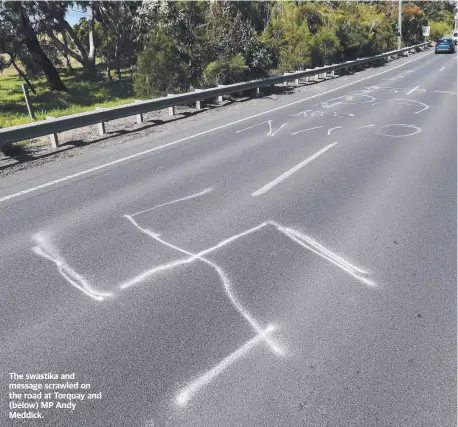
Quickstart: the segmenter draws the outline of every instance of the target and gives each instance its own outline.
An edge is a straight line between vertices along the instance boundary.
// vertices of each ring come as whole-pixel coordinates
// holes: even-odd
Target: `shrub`
[[[220,84],[229,84],[238,82],[244,80],[247,71],[249,67],[245,65],[245,60],[241,54],[238,54],[233,56],[230,60],[219,59],[208,64],[204,71],[203,77],[205,85],[210,86]]]
[[[189,68],[180,53],[175,41],[170,37],[159,31],[151,34],[145,49],[139,56],[137,66],[137,70],[134,76],[134,91],[137,96],[142,97],[153,97],[164,96],[168,93],[177,93],[188,90],[189,84]]]
[[[451,27],[446,23],[441,21],[437,22],[434,21],[430,23],[430,39],[433,40],[437,40],[442,37],[446,35],[451,31]]]

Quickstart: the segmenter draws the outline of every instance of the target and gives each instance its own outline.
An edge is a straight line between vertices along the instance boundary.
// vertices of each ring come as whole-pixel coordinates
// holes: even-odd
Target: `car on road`
[[[452,38],[456,46],[458,43],[458,31],[455,31],[452,36]]]
[[[455,53],[456,47],[455,49],[455,44],[452,38],[443,38],[439,39],[435,47],[435,54],[442,53],[442,52],[451,53]]]

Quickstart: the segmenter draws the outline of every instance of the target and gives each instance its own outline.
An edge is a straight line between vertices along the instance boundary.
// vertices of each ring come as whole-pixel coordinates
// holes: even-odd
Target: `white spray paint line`
[[[312,242],[305,236],[303,234],[291,229],[283,227],[279,229],[290,237],[290,238],[303,247],[325,259],[337,266],[350,275],[359,281],[370,287],[377,287],[377,285],[372,281],[364,277],[362,277],[358,274],[358,270],[363,272],[363,275],[367,273],[350,264],[346,261],[340,257],[328,250],[323,251],[322,246],[320,245],[314,248]]]
[[[442,67],[439,71],[443,71],[446,67]]]
[[[344,259],[338,255],[334,253],[313,239],[301,232],[290,227],[284,227],[278,224],[276,226],[280,231],[285,232],[291,237],[291,235],[300,239],[303,243],[311,246],[317,250],[330,259],[334,262],[351,270],[355,272],[367,275],[368,272],[352,264]]]
[[[135,158],[187,141],[200,136],[205,135],[210,133],[251,119],[298,104],[341,89],[378,76],[404,66],[421,58],[433,52],[429,52],[397,66],[376,74],[371,75],[355,81],[311,96],[291,103],[287,104],[247,117],[210,129],[152,148],[91,168],[36,186],[5,196],[0,198],[0,203],[20,196],[26,194],[64,182],[111,166],[116,165]]]
[[[390,100],[386,100],[373,103],[372,105],[376,105],[380,104],[387,103],[398,105],[402,105],[417,106],[422,105],[424,108],[412,114],[417,114],[430,108],[431,107],[422,102],[410,99],[392,99]]]
[[[265,193],[292,175],[306,165],[317,158],[336,145],[337,145],[337,141],[333,143],[328,145],[319,151],[295,166],[289,170],[267,184],[250,195],[255,197]]]
[[[291,135],[295,135],[301,133],[310,131],[318,129],[323,128],[323,126],[318,126],[316,127],[315,127],[307,129],[301,130],[296,132],[292,132]]]
[[[342,126],[336,126],[338,127],[334,127],[329,129],[328,130],[327,134],[330,135],[333,130],[342,128]]]
[[[421,132],[422,132],[421,128],[418,127],[414,125],[404,124],[387,124],[389,125],[384,125],[379,128],[376,133],[379,135],[384,136],[390,137],[397,138],[412,136]],[[397,127],[409,129],[415,129],[413,132],[401,135],[395,135],[387,133],[383,131],[385,128],[389,128],[390,127]]]
[[[352,117],[355,115],[351,113],[339,112],[325,113],[325,112],[310,110],[306,110],[287,116],[290,117],[298,117],[302,116],[306,117],[311,116],[313,117],[318,116],[323,117],[321,116],[338,117]]]
[[[33,247],[32,250],[38,255],[56,264],[59,272],[67,281],[69,283],[93,299],[99,301],[103,301],[104,299],[113,295],[111,292],[100,292],[94,289],[81,275],[74,271],[58,253],[57,251],[49,241],[43,234],[37,234],[33,236],[33,240],[37,242],[38,246]]]
[[[269,131],[266,136],[273,136],[278,132],[285,126],[286,126],[286,123],[282,124],[276,131],[272,133],[272,124],[271,126],[272,120],[268,120],[269,127]]]
[[[200,196],[208,193],[212,191],[214,189],[211,187],[209,187],[198,193],[178,199],[147,209],[130,215],[132,217],[136,216],[161,207],[172,204],[191,199],[196,198]]]
[[[373,127],[376,125],[374,124],[369,124],[371,125],[367,125],[351,129],[345,130],[343,131],[348,132],[352,131],[366,128]]]
[[[435,91],[433,92],[438,93],[449,94],[456,95],[456,92],[448,91]]]
[[[235,133],[239,133],[250,129],[261,125],[265,123],[268,123],[268,121],[264,121],[262,122],[249,127],[236,131]]]
[[[418,84],[417,86],[407,92],[406,95],[409,95],[417,90],[420,86]]]
[[[229,279],[222,269],[218,265],[202,256],[203,253],[207,253],[236,239],[253,232],[265,226],[268,223],[265,223],[232,237],[217,245],[198,254],[194,254],[186,250],[159,238],[157,234],[141,227],[130,215],[124,215],[130,222],[142,232],[149,236],[158,242],[163,244],[168,247],[185,254],[190,257],[185,260],[181,260],[170,263],[163,266],[162,271],[181,265],[190,263],[196,260],[200,260],[213,268],[220,277],[222,283],[226,294],[233,305],[236,309],[249,323],[256,333],[261,333],[263,329],[253,317],[243,306],[238,300],[232,289],[232,285]],[[148,277],[157,272],[161,266],[143,273],[135,278],[120,285],[121,289],[125,289],[139,283]],[[274,353],[281,356],[286,352],[268,338],[266,338],[266,343]]]
[[[215,366],[197,379],[189,384],[178,393],[176,397],[175,402],[177,405],[182,407],[188,404],[191,398],[203,387],[209,383],[231,365],[246,354],[258,344],[267,338],[277,328],[273,325],[269,325],[253,338],[246,343],[240,348],[225,358]]]
[[[160,265],[147,270],[136,276],[128,281],[124,282],[119,286],[122,290],[140,283],[158,272],[173,268],[182,265],[187,264],[201,258],[201,257],[218,249],[228,244],[229,243],[254,232],[266,226],[267,222],[264,222],[257,226],[226,239],[214,246],[204,250],[196,254],[187,251],[170,244],[169,243],[159,239],[160,235],[142,227],[129,215],[124,215],[130,222],[142,232],[146,234],[150,237],[172,248],[190,256],[189,258],[177,260],[172,262]]]

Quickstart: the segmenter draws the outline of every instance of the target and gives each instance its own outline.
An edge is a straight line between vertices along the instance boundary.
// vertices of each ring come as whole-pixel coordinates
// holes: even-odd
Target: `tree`
[[[23,44],[27,49],[34,61],[41,71],[45,74],[48,84],[52,90],[65,91],[66,87],[61,80],[57,70],[44,50],[38,38],[36,28],[36,24],[38,13],[35,2],[4,2],[0,10],[0,15],[3,29],[9,26],[15,30],[16,43],[8,43],[8,39],[4,39],[4,43],[9,44],[10,49],[9,53],[14,62],[16,58],[22,53],[21,48]]]
[[[60,51],[64,55],[69,55],[81,64],[86,71],[92,76],[96,76],[95,58],[96,60],[96,45],[94,37],[95,15],[98,11],[98,2],[74,2],[81,6],[88,14],[87,25],[88,23],[88,45],[87,47],[65,18],[68,11],[73,2],[63,1],[52,1],[36,0],[32,2],[40,13],[36,18],[38,27],[41,33],[45,34],[49,39]],[[69,43],[64,43],[59,39],[58,34],[65,32],[71,40],[75,50],[71,49]]]
[[[99,3],[98,10],[98,19],[103,29],[105,39],[106,51],[106,57],[108,64],[108,68],[111,61],[111,56],[113,56],[118,79],[121,79],[121,67],[132,63],[138,48],[138,43],[135,42],[139,34],[135,19],[138,6],[136,2],[118,1],[104,1]],[[110,77],[110,70],[108,69],[108,74]]]

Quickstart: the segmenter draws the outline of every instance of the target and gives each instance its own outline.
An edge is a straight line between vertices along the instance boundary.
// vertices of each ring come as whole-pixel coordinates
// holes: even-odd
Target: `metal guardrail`
[[[144,101],[139,101],[132,104],[103,109],[39,121],[27,124],[0,129],[0,146],[43,136],[51,135],[51,140],[57,141],[56,133],[95,124],[100,124],[112,120],[132,116],[194,102],[198,102],[208,99],[283,83],[307,77],[311,77],[341,69],[346,69],[365,64],[408,52],[414,52],[428,46],[429,42],[428,42],[366,58],[357,59],[352,61],[304,70],[266,78],[212,88]],[[57,147],[58,142],[52,144]]]

